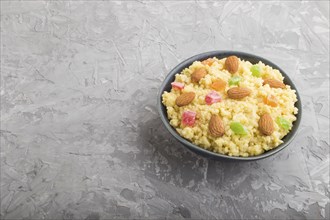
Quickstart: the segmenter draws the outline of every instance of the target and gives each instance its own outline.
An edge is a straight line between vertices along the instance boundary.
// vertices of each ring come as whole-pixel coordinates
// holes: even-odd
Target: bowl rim
[[[160,117],[167,130],[181,143],[190,150],[201,155],[217,159],[225,159],[245,161],[250,161],[262,159],[266,158],[279,152],[289,145],[295,137],[300,124],[302,115],[301,100],[299,93],[295,85],[286,72],[284,71],[278,66],[272,62],[260,56],[244,52],[227,50],[216,50],[202,53],[195,55],[183,61],[174,67],[167,75],[163,81],[159,89],[157,96],[157,106]],[[231,55],[235,55],[239,57],[249,57],[257,60],[262,62],[274,68],[279,70],[283,76],[286,84],[290,85],[291,89],[296,90],[297,101],[294,105],[298,108],[298,112],[296,115],[297,119],[293,123],[292,130],[283,138],[287,138],[285,141],[274,149],[267,151],[262,154],[255,156],[247,157],[231,156],[223,154],[217,153],[207,150],[192,143],[186,139],[180,136],[177,132],[169,123],[167,116],[167,112],[165,107],[162,102],[162,95],[165,90],[165,87],[172,82],[171,80],[177,73],[181,73],[183,69],[191,65],[194,61],[207,59],[208,58],[216,57],[220,59]],[[162,111],[164,107],[165,111]]]

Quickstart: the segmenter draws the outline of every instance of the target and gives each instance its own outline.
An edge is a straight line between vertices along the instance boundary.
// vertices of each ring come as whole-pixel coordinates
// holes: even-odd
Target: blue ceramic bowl
[[[292,81],[286,73],[279,67],[275,64],[270,61],[263,58],[255,55],[242,52],[232,51],[212,51],[196,55],[178,64],[175,68],[171,70],[164,80],[161,86],[157,97],[158,101],[158,108],[161,119],[169,132],[181,143],[190,150],[198,154],[215,159],[228,159],[244,161],[249,161],[261,159],[268,157],[277,153],[282,150],[289,145],[295,136],[299,126],[301,119],[302,110],[301,105],[301,100],[297,89]],[[173,82],[175,78],[175,74],[180,73],[184,69],[188,67],[195,61],[200,60],[204,60],[208,58],[216,57],[219,59],[221,59],[233,55],[234,55],[242,59],[251,62],[253,65],[261,61],[265,64],[279,70],[285,78],[284,83],[291,86],[291,88],[297,91],[297,97],[298,101],[294,104],[299,110],[297,116],[296,114],[297,120],[293,124],[291,131],[282,139],[283,143],[277,147],[260,155],[256,156],[246,157],[240,157],[230,156],[209,151],[198,146],[194,144],[180,136],[177,132],[169,123],[167,116],[166,107],[162,103],[162,95],[164,91],[171,91],[171,82]]]

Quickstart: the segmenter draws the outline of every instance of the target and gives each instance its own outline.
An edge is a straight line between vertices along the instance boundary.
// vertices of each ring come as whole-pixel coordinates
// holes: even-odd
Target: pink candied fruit
[[[185,125],[190,126],[194,126],[196,117],[196,112],[191,111],[187,110],[188,111],[184,111],[182,115],[182,124]]]
[[[184,88],[184,83],[177,82],[173,82],[171,83],[172,87],[173,88],[181,90]]]
[[[212,91],[206,95],[205,100],[206,104],[210,105],[214,103],[220,102],[222,100],[220,95],[216,92],[214,91]]]

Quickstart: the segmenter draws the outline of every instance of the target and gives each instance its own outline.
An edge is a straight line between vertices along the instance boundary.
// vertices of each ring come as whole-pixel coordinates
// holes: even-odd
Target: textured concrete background
[[[187,218],[206,219],[275,218],[316,219],[329,218],[329,2],[276,2],[254,1],[245,2],[165,1],[154,2],[134,1],[72,1],[68,2],[22,1],[1,1],[1,219],[108,219],[117,218],[178,219]],[[160,121],[156,107],[156,93],[167,72],[179,62],[198,53],[218,49],[223,50],[230,49],[254,53],[273,61],[283,68],[293,79],[301,93],[303,105],[303,120],[297,136],[290,146],[274,157],[255,162],[241,163],[209,160],[189,152],[170,135]]]

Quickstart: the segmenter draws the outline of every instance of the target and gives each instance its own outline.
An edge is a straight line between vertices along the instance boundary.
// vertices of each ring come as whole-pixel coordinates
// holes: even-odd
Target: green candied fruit
[[[257,65],[253,65],[250,69],[251,73],[252,71],[252,76],[259,77],[261,77],[261,70],[259,66]]]
[[[241,80],[242,79],[238,76],[234,76],[230,78],[229,81],[229,86],[236,85],[238,85]]]
[[[247,134],[247,130],[241,123],[237,122],[231,122],[230,127],[232,131],[236,134],[241,135],[245,135]]]
[[[282,117],[277,117],[276,120],[277,124],[282,128],[286,130],[290,130],[291,126],[292,126],[290,122]]]

